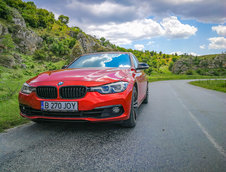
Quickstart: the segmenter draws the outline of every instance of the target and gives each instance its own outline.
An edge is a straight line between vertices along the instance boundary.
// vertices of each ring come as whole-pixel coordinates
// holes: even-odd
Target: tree
[[[177,57],[172,57],[172,61],[175,62],[177,61]]]
[[[19,9],[21,5],[22,4],[23,4],[25,3],[21,0],[4,0],[8,6],[13,7],[17,9]]]
[[[47,56],[47,54],[44,49],[37,49],[34,53],[33,55],[34,59],[39,60],[45,60]]]
[[[38,16],[34,13],[30,13],[30,11],[26,10],[24,10],[22,14],[23,17],[26,22],[27,24],[28,22],[28,25],[34,28],[37,28],[38,27],[38,23],[39,21]]]
[[[154,51],[152,51],[150,53],[152,57],[154,55]]]
[[[172,70],[174,64],[175,63],[171,61],[169,64],[168,68],[171,72]]]
[[[7,19],[5,20],[11,21],[12,19],[12,17],[11,12],[9,8],[4,1],[0,1],[0,15],[1,17],[0,18]]]
[[[38,26],[41,27],[46,28],[53,25],[55,19],[54,18],[54,14],[44,9],[38,9],[37,11],[37,15],[39,19]]]
[[[58,18],[58,19],[61,23],[68,24],[69,21],[69,17],[68,16],[60,15]]]
[[[104,45],[104,42],[107,40],[103,37],[101,37],[100,40],[102,45]]]
[[[34,2],[30,1],[28,1],[27,4],[28,5],[32,6],[36,8],[36,6]]]

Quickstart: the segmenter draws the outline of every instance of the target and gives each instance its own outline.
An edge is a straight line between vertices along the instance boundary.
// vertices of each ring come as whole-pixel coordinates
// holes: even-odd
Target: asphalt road
[[[167,171],[218,171],[216,172],[226,171],[226,94],[197,87],[188,84],[187,81],[182,80],[180,81],[165,81],[155,82],[150,84],[150,99],[149,104],[140,106],[137,126],[133,129],[128,129],[122,128],[115,124],[91,124],[87,123],[65,124],[48,124],[40,125],[32,123],[16,128],[12,129],[0,134],[0,172],[15,171],[19,171],[23,172],[30,171]]]

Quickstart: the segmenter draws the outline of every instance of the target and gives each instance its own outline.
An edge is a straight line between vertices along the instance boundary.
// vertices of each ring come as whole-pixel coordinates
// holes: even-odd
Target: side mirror
[[[150,66],[146,63],[139,63],[137,68],[135,69],[140,70],[148,69],[149,67]]]
[[[63,69],[67,68],[67,65],[62,66],[62,70]]]

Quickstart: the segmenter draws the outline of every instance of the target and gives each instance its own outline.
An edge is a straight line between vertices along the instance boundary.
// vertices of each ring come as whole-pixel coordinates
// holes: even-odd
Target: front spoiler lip
[[[115,117],[103,118],[101,119],[89,117],[87,118],[67,118],[55,117],[51,117],[37,116],[33,116],[31,117],[26,115],[21,112],[20,111],[20,115],[23,117],[31,120],[38,119],[54,120],[58,120],[60,122],[62,119],[62,122],[66,120],[75,121],[75,122],[77,121],[81,121],[98,122],[107,122],[116,121],[127,120],[129,117],[129,115],[127,115],[124,113],[120,116]]]

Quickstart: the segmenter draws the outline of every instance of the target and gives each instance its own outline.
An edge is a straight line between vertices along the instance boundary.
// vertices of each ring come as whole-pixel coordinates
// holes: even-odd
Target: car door
[[[137,69],[139,62],[136,57],[132,54],[132,58],[135,69],[135,77],[137,82],[138,88],[138,103],[140,104],[143,99],[145,98],[147,87],[147,79],[146,75],[143,70],[141,70]]]

